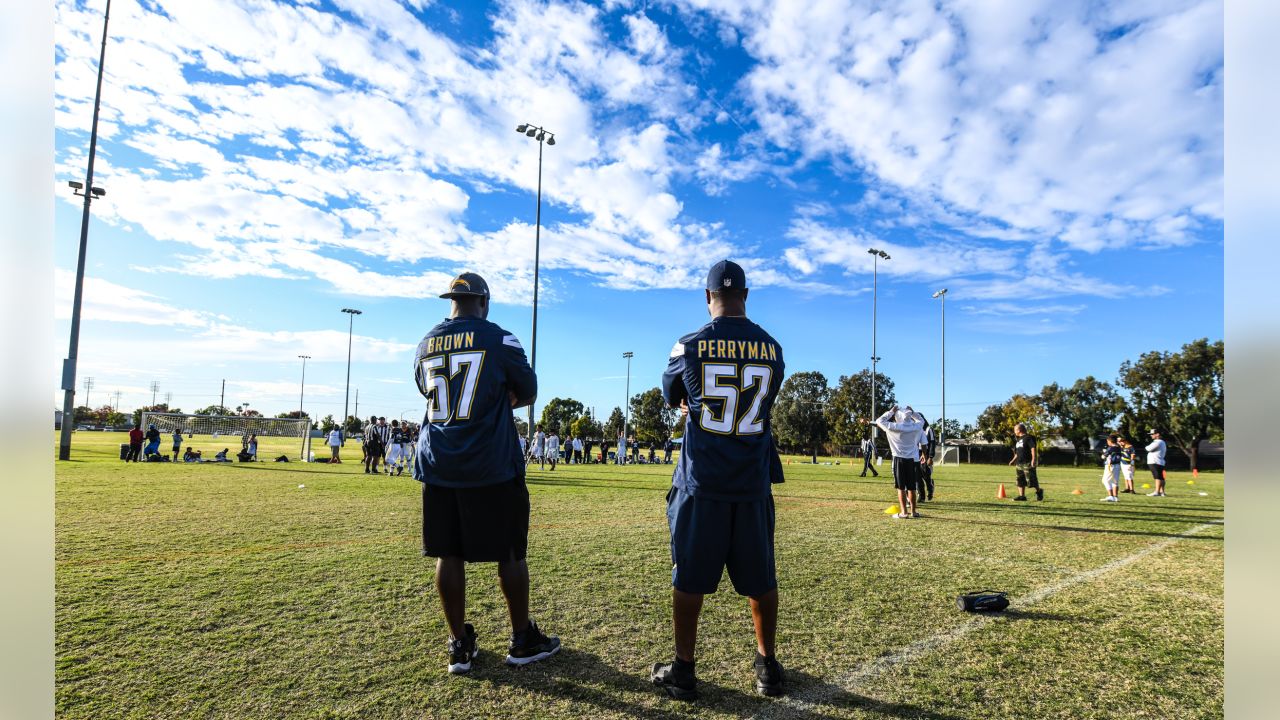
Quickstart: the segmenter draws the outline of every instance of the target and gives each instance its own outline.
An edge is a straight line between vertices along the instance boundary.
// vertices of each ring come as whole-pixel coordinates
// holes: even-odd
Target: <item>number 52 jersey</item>
[[[537,393],[537,381],[518,340],[498,325],[477,317],[447,318],[431,330],[419,344],[415,359],[415,378],[419,390],[427,400],[427,411],[419,438],[414,476],[419,482],[453,488],[476,487],[505,482],[524,475],[524,464],[517,437],[508,392],[514,394],[521,406],[533,401]]]
[[[720,317],[681,339],[673,346],[662,384],[664,400],[674,406],[687,399],[689,412],[685,421],[682,448],[672,484],[690,495],[728,501],[751,501],[763,499],[768,496],[771,475],[776,469],[776,452],[772,435],[770,414],[783,379],[784,367],[781,346],[764,330],[746,317]]]

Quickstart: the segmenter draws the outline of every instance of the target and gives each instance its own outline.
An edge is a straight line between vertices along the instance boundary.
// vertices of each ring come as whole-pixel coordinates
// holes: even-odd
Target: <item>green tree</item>
[[[1124,402],[1109,383],[1087,376],[1076,381],[1072,386],[1063,388],[1056,383],[1047,384],[1042,390],[1040,396],[1044,408],[1057,424],[1056,431],[1072,443],[1074,450],[1073,464],[1078,467],[1081,453],[1089,448],[1091,439],[1107,432],[1124,409]]]
[[[323,433],[328,434],[332,430],[338,426],[332,414],[329,414],[320,420],[320,429]]]
[[[76,406],[74,410],[73,425],[87,423],[91,423],[96,420],[96,416],[92,408],[88,406]]]
[[[863,370],[850,376],[841,376],[829,395],[826,407],[826,418],[831,440],[839,446],[856,446],[868,434],[869,426],[858,418],[871,419],[871,374],[869,370]],[[896,403],[893,381],[882,373],[876,372],[876,411],[881,414]],[[876,433],[881,446],[885,443],[883,433]]]
[[[669,435],[677,414],[677,410],[667,407],[659,387],[655,387],[633,396],[630,403],[632,431],[639,442],[663,442]]]
[[[1126,361],[1121,364],[1119,382],[1129,393],[1129,425],[1138,424],[1139,432],[1154,427],[1186,453],[1193,469],[1198,469],[1198,452],[1201,441],[1223,437],[1225,420],[1223,387],[1224,371],[1224,344],[1221,340],[1211,343],[1205,338],[1185,344],[1177,353],[1155,351],[1142,354],[1137,362]]]
[[[621,408],[615,407],[604,425],[604,440],[611,442],[616,442],[618,435],[622,432],[625,420],[624,414]]]
[[[826,407],[831,391],[828,387],[826,378],[820,371],[796,372],[786,379],[782,384],[772,410],[772,429],[781,444],[810,450],[813,463],[817,463],[818,447],[829,438],[829,429]]]
[[[603,430],[598,422],[593,419],[590,415],[584,414],[576,419],[573,423],[570,428],[573,437],[587,439],[597,439],[602,437]]]
[[[943,432],[944,428],[942,418],[937,418],[931,425],[938,440],[940,443],[944,438],[951,439],[961,439],[966,437],[964,428],[959,421],[949,417],[945,422],[945,435]]]
[[[361,432],[364,425],[361,419],[353,415],[348,415],[343,430],[344,436],[350,436]],[[332,419],[332,414],[328,418],[332,424],[330,429],[337,424]]]
[[[552,399],[543,409],[540,421],[545,431],[549,431],[554,428],[562,434],[570,428],[574,420],[583,414],[584,408],[582,403],[571,398],[557,398]]]
[[[166,403],[159,403],[154,405],[140,407],[133,412],[132,421],[135,425],[141,423],[141,417],[143,412],[159,412],[166,413],[168,412],[179,413],[183,412],[178,408],[174,408],[170,409]]]
[[[989,442],[999,442],[1012,445],[1014,436],[1013,431],[1015,425],[1020,422],[1025,424],[1029,433],[1040,439],[1052,428],[1050,415],[1044,407],[1040,397],[1023,394],[1018,394],[1001,404],[988,406],[979,416],[977,425],[978,433]]]
[[[201,415],[219,415],[224,416],[233,414],[229,409],[221,405],[211,405],[206,407],[196,410],[194,414]]]
[[[513,414],[513,420],[516,430],[517,436],[527,438],[529,434],[529,430],[527,421],[517,415]]]

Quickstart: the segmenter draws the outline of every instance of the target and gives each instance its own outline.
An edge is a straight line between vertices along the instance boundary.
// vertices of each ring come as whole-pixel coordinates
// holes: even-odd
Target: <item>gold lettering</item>
[[[469,348],[474,346],[474,332],[466,332],[466,346]]]
[[[717,340],[716,343],[717,348],[716,355],[717,358],[724,358],[726,355],[726,344],[724,340]]]
[[[697,351],[699,357],[703,357],[706,353],[707,341],[703,340],[698,340]]]
[[[748,359],[754,360],[759,359],[759,350],[758,343],[754,342],[750,342],[747,346],[747,351]]]
[[[775,344],[769,343],[768,345],[770,357],[771,360],[777,362],[777,348]]]
[[[736,359],[736,343],[731,340],[727,342],[727,357],[730,359]]]

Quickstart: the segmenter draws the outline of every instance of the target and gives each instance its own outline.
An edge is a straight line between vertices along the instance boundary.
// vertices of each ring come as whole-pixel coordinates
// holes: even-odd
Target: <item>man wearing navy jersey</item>
[[[726,567],[736,592],[749,598],[757,642],[754,668],[758,693],[777,696],[784,691],[783,670],[774,656],[778,599],[773,547],[774,509],[770,483],[782,481],[782,470],[771,432],[770,413],[785,373],[781,347],[767,332],[746,317],[747,284],[743,268],[727,260],[713,266],[708,275],[705,297],[712,322],[675,343],[661,387],[666,403],[685,412],[683,444],[667,500],[672,556],[674,661],[653,665],[650,680],[678,700],[697,699],[694,651],[698,621],[705,594],[715,592]]]
[[[431,330],[416,349],[415,376],[419,390],[428,400],[427,416],[420,433],[413,476],[423,484],[423,554],[437,559],[436,583],[449,631],[449,673],[468,673],[477,650],[476,631],[465,619],[465,563],[495,562],[510,616],[512,632],[506,663],[520,666],[549,657],[560,650],[559,638],[545,636],[528,616],[529,577],[526,559],[530,507],[523,460],[513,423],[512,409],[529,405],[536,399],[537,381],[518,339],[487,319],[490,293],[485,280],[475,273],[464,273],[453,280],[449,291],[440,296],[451,300],[451,315]]]

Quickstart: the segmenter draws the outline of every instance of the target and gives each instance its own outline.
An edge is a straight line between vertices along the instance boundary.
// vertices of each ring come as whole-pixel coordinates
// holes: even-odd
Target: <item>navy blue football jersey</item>
[[[414,477],[421,482],[448,487],[474,487],[500,483],[523,476],[525,467],[516,434],[508,392],[515,394],[520,405],[526,405],[536,398],[537,382],[519,340],[496,324],[474,317],[445,319],[427,334],[416,351],[415,376],[418,388],[427,400],[428,408],[418,439]]]
[[[673,476],[673,485],[692,495],[730,501],[754,501],[768,496],[770,481],[781,482],[781,470],[772,436],[770,414],[783,379],[784,365],[781,347],[765,330],[745,317],[720,317],[681,339],[673,347],[662,383],[663,397],[670,406],[687,399],[689,412],[685,422],[681,454]]]

